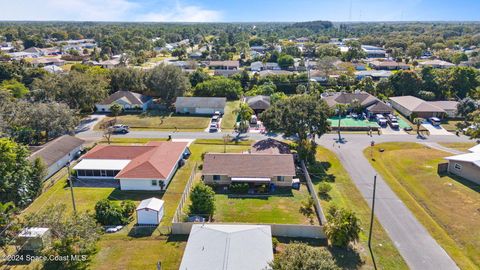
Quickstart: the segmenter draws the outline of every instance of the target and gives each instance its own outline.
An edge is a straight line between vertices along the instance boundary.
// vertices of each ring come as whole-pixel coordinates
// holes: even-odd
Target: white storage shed
[[[136,209],[137,217],[137,224],[142,225],[158,225],[163,218],[164,210],[164,201],[156,198],[148,198],[150,199],[143,200]]]

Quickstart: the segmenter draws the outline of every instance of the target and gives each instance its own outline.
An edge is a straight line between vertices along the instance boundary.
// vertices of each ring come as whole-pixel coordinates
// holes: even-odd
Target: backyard
[[[322,180],[331,183],[332,189],[327,196],[320,196],[322,207],[325,213],[331,205],[335,205],[349,209],[355,212],[361,222],[362,230],[360,236],[360,241],[355,246],[361,260],[361,263],[356,256],[346,253],[344,258],[335,256],[341,265],[345,268],[352,268],[352,266],[359,266],[359,268],[373,268],[373,264],[368,249],[368,230],[370,222],[370,208],[359,191],[355,186],[339,160],[334,153],[323,147],[317,147],[317,152],[316,156],[317,162],[315,168],[310,171],[315,188],[317,189]],[[380,223],[375,218],[373,229],[372,247],[379,269],[408,269],[408,267]],[[332,250],[332,253],[341,252],[340,250]]]
[[[446,162],[443,158],[451,154],[413,143],[384,143],[375,146],[375,150],[382,148],[384,152],[374,151],[372,164],[379,173],[436,240],[446,251],[458,265],[462,269],[477,269],[480,264],[480,231],[470,229],[476,227],[480,222],[480,186],[456,177],[437,174],[437,164]],[[370,151],[365,149],[365,155],[369,157]]]

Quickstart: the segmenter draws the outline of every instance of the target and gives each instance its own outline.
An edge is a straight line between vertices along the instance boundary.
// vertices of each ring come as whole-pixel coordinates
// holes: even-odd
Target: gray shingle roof
[[[32,161],[37,158],[41,158],[48,167],[55,163],[64,157],[76,148],[82,145],[85,141],[81,139],[68,135],[64,135],[52,141],[51,141],[46,144],[39,150],[33,153],[28,159]]]
[[[175,104],[175,107],[180,108],[186,107],[199,108],[221,108],[225,107],[226,103],[226,98],[224,97],[177,97]]]
[[[270,96],[260,95],[256,95],[258,96],[251,96],[245,97],[245,100],[246,102],[252,109],[257,110],[264,110],[270,107]]]
[[[435,112],[446,113],[444,112],[446,111],[439,107],[429,103],[423,100],[413,96],[400,96],[396,97],[390,97],[389,99],[405,108],[411,112]]]
[[[204,159],[203,174],[208,175],[227,175],[230,177],[263,177],[286,176],[295,176],[295,170],[293,158],[293,155],[289,154],[250,154],[228,153],[207,153]]]
[[[120,99],[126,99],[130,104],[135,105],[142,105],[152,99],[152,97],[146,96],[138,93],[127,91],[117,91],[111,95],[101,102],[98,104],[106,105],[111,104]]]

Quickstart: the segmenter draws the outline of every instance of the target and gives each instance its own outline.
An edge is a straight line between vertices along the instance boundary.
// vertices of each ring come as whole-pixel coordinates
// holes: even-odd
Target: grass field
[[[358,268],[371,269],[373,265],[368,249],[368,229],[370,222],[370,208],[354,184],[334,153],[322,147],[317,147],[317,152],[316,157],[321,166],[316,165],[318,172],[312,174],[312,180],[317,190],[321,179],[328,179],[332,187],[328,197],[320,197],[322,208],[326,211],[331,205],[335,205],[349,209],[355,212],[361,221],[362,230],[359,243],[357,243],[356,248],[360,258],[351,255],[342,260],[339,256],[335,256],[341,265],[345,267],[360,264]],[[375,218],[373,229],[372,245],[379,269],[409,269],[389,237],[380,224]],[[331,250],[334,254],[339,251]]]
[[[144,114],[128,114],[117,116],[117,123],[128,125],[130,128],[140,130],[152,130],[175,131],[176,128],[181,131],[202,131],[207,128],[210,120],[210,116],[189,116],[170,114],[165,114],[152,111]],[[96,125],[94,129],[100,129],[102,124],[112,119],[112,117],[105,117],[102,122]]]
[[[306,186],[302,185],[300,191],[294,190],[280,194],[276,194],[263,198],[232,198],[224,194],[216,194],[215,199],[216,211],[214,216],[215,222],[235,222],[258,223],[298,224],[310,224],[308,219],[299,212],[301,202],[308,199],[310,195]],[[318,220],[314,218],[315,224],[318,224]]]
[[[227,101],[224,114],[222,120],[222,130],[233,130],[236,123],[236,120],[237,116],[234,112],[234,110],[235,110],[239,107],[240,101],[236,100],[238,101]]]
[[[438,176],[437,171],[437,164],[444,162],[443,157],[452,155],[441,151],[427,148],[419,144],[411,143],[383,143],[375,146],[375,151],[382,147],[385,152],[374,151],[374,159],[371,163],[396,193],[436,240],[455,261],[461,269],[477,269],[480,264],[480,231],[475,229],[480,223],[480,186],[461,179],[448,176]],[[366,150],[365,155],[369,155],[370,151]]]
[[[462,142],[460,143],[438,143],[441,145],[445,147],[450,148],[461,151],[468,152],[468,149],[471,148],[477,144],[473,142],[464,143]]]

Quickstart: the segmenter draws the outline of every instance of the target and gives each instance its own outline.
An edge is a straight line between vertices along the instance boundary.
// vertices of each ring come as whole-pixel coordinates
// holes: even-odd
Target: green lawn
[[[308,219],[299,212],[301,202],[306,200],[310,197],[306,185],[302,185],[300,191],[294,190],[261,198],[231,198],[227,195],[223,194],[216,194],[215,199],[216,211],[214,216],[215,222],[234,222],[257,223],[297,224],[310,224]],[[318,224],[318,219],[313,220]]]
[[[152,130],[175,131],[176,128],[181,131],[202,131],[207,128],[210,120],[210,116],[195,116],[191,115],[187,116],[183,115],[165,114],[152,111],[144,114],[128,114],[117,116],[117,123],[128,125],[130,128],[140,130]],[[105,117],[102,122],[96,125],[95,129],[100,129],[102,124],[112,119],[112,117]]]
[[[411,143],[385,143],[374,146],[375,151],[382,147],[385,152],[374,151],[375,161],[371,161],[372,164],[396,193],[436,240],[456,262],[461,269],[477,269],[480,264],[480,231],[476,229],[480,223],[480,216],[478,210],[480,206],[480,186],[461,179],[448,176],[438,176],[437,171],[437,165],[446,161],[442,158],[451,154],[434,149],[429,149],[419,144]],[[369,157],[370,151],[365,149],[365,155]]]
[[[236,123],[236,121],[237,115],[233,112],[239,107],[240,101],[238,100],[236,101],[227,101],[221,125],[222,125],[222,130],[233,130]]]
[[[453,132],[457,131],[458,129],[456,125],[459,123],[465,122],[461,120],[453,120],[445,119],[443,120],[442,121],[441,126],[448,131]]]
[[[359,254],[362,262],[361,268],[372,268],[373,264],[368,249],[368,230],[370,222],[370,208],[354,184],[334,153],[323,147],[317,147],[317,152],[316,156],[318,163],[315,170],[310,173],[313,174],[312,180],[316,189],[322,179],[329,181],[333,188],[329,193],[329,197],[321,197],[321,205],[325,212],[331,205],[335,205],[347,208],[355,212],[359,218],[361,222],[362,231],[360,235],[360,241],[356,246],[356,250]],[[373,234],[372,245],[379,269],[408,269],[406,264],[386,232],[383,229],[380,223],[375,218],[373,229]],[[355,264],[356,256],[347,256],[343,257],[335,256],[344,267]],[[332,250],[333,255],[339,250]]]

